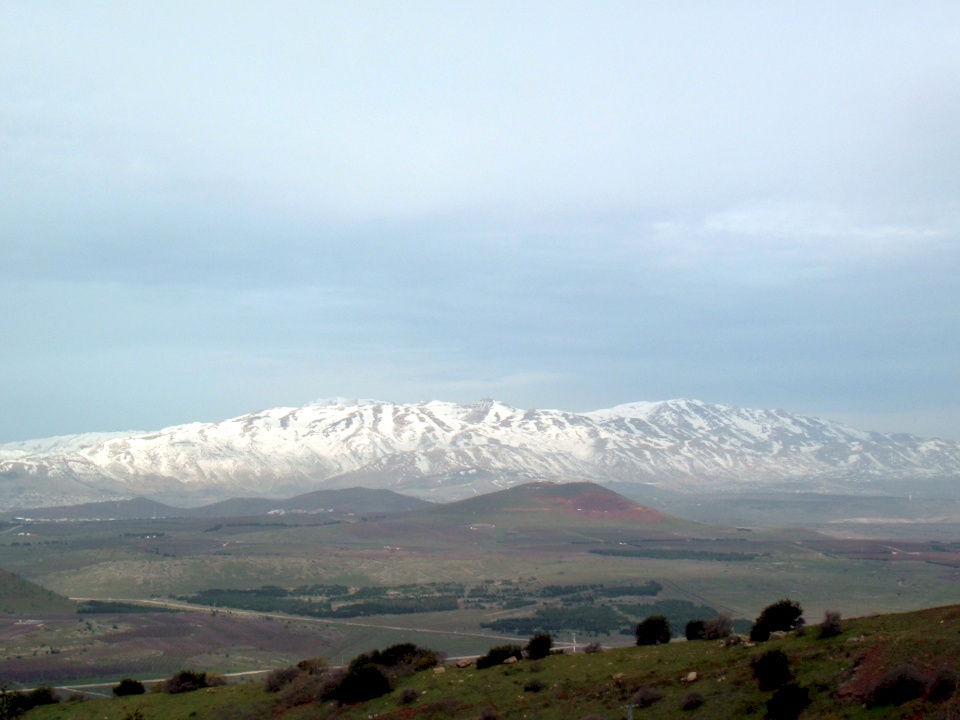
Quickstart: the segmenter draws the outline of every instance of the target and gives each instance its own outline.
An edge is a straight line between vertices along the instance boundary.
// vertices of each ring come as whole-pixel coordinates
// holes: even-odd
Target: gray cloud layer
[[[960,437],[960,177],[960,53],[955,35],[960,9],[955,3],[817,4],[523,4],[235,4],[221,6],[168,2],[147,7],[125,3],[5,4],[0,10],[0,249],[0,333],[0,440],[226,417],[259,407],[334,395],[473,400],[489,394],[518,405],[584,410],[625,401],[685,396],[828,415],[867,427]]]

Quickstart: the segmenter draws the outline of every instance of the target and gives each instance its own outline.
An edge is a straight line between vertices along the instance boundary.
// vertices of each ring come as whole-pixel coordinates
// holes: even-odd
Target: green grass
[[[626,717],[625,707],[641,688],[651,688],[662,695],[652,706],[636,711],[636,718],[690,718],[717,720],[764,717],[771,692],[760,692],[749,662],[763,652],[779,648],[789,657],[794,682],[810,691],[812,703],[802,717],[839,719],[936,718],[956,717],[960,707],[958,696],[939,706],[919,700],[900,707],[866,709],[863,703],[878,677],[891,668],[908,661],[929,676],[942,667],[956,668],[960,659],[960,607],[945,607],[906,614],[878,616],[846,621],[841,636],[825,640],[818,639],[813,629],[752,647],[725,647],[717,641],[677,642],[655,647],[628,647],[591,654],[562,655],[483,670],[448,667],[439,672],[428,671],[400,679],[392,692],[384,697],[337,711],[336,717],[345,720],[428,718],[476,719],[487,705],[496,708],[500,719],[560,720],[596,715],[612,719]],[[253,683],[174,696],[148,694],[137,698],[97,700],[35,709],[26,720],[122,720],[132,709],[141,708],[146,720],[235,717],[238,706],[247,709],[250,718],[284,717],[288,719],[333,717],[332,706],[314,706],[284,711],[267,707],[273,699]],[[701,708],[688,713],[679,710],[684,699],[691,692],[701,693],[705,702]],[[407,706],[400,701],[405,690],[416,694],[416,700]],[[688,684],[681,680],[691,672],[697,673],[696,681]]]

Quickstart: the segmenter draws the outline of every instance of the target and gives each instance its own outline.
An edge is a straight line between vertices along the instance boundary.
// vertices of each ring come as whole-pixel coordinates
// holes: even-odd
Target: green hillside
[[[66,598],[29,581],[13,573],[0,569],[0,613],[10,615],[41,615],[67,613],[72,613],[76,611],[76,605]]]
[[[273,717],[401,720],[417,718],[566,720],[570,718],[626,718],[628,705],[636,705],[635,718],[753,718],[955,718],[960,710],[960,700],[956,694],[957,668],[960,661],[960,607],[951,606],[904,614],[877,616],[843,622],[840,635],[823,639],[815,626],[762,643],[727,644],[724,640],[684,642],[583,653],[554,655],[539,661],[524,660],[483,670],[450,666],[399,677],[385,696],[338,709],[332,702],[311,702],[306,674],[282,691],[271,694],[255,683],[172,696],[153,692],[132,698],[100,700],[44,707],[28,712],[27,720],[122,720],[138,710],[146,720],[171,720],[184,717],[265,719]],[[788,674],[776,682],[788,684],[788,690],[761,689],[754,668],[758,659],[774,651],[784,654]],[[878,691],[884,676],[897,667],[901,678],[913,675],[922,681],[912,700]],[[779,710],[772,703],[791,695]]]

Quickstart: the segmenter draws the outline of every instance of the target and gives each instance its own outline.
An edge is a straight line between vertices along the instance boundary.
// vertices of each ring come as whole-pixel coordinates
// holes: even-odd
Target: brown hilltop
[[[586,482],[560,483],[541,481],[528,483],[500,491],[440,506],[434,508],[432,512],[475,514],[495,512],[521,513],[538,512],[548,512],[559,513],[566,517],[591,520],[619,520],[644,523],[658,523],[665,517],[660,512],[632,501],[615,492],[594,483]]]

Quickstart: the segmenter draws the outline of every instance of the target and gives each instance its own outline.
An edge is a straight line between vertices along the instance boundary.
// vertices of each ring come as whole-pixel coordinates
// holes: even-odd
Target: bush
[[[835,611],[825,611],[823,622],[818,626],[818,637],[821,639],[826,639],[838,636],[842,633],[842,626],[840,613]]]
[[[198,673],[189,670],[185,670],[178,673],[165,681],[163,685],[163,691],[170,694],[175,694],[189,692],[208,687],[207,678],[207,674],[202,672]]]
[[[602,644],[598,642],[591,642],[583,648],[583,652],[587,654],[592,654],[600,652],[603,650]]]
[[[30,691],[11,692],[0,686],[0,718],[14,718],[38,706],[60,703],[59,698],[51,686],[42,686]]]
[[[548,633],[536,633],[528,642],[524,650],[527,657],[532,660],[538,660],[547,657],[550,653],[553,643],[552,636]]]
[[[283,668],[278,668],[271,671],[266,677],[264,682],[266,691],[274,693],[277,692],[297,678],[301,674],[301,670],[295,666],[291,666]]]
[[[656,615],[648,617],[636,626],[635,632],[637,645],[643,646],[660,644],[670,642],[671,630],[667,618],[662,615]]]
[[[297,663],[297,668],[306,673],[313,675],[318,675],[325,671],[329,667],[325,659],[321,657],[313,657],[304,659]]]
[[[704,696],[697,692],[690,692],[684,699],[681,705],[681,709],[684,711],[691,711],[695,710],[703,705],[705,701]]]
[[[388,647],[382,651],[376,650],[358,656],[351,661],[351,665],[373,664],[388,670],[397,671],[393,674],[424,670],[439,665],[440,659],[438,653],[432,650],[420,647],[412,643],[399,643]]]
[[[330,693],[329,697],[343,704],[353,704],[373,699],[389,693],[391,689],[390,682],[383,670],[378,666],[370,664],[362,664],[355,666],[351,666],[347,673]]]
[[[759,657],[752,660],[751,665],[755,677],[758,681],[760,690],[765,691],[774,690],[786,684],[790,679],[791,673],[787,656],[781,650],[774,650],[765,653]]]
[[[527,692],[537,693],[544,689],[545,685],[541,680],[535,678],[528,681],[524,686],[524,691]]]
[[[685,637],[688,641],[703,640],[706,638],[706,623],[702,620],[691,620],[686,624],[684,632]]]
[[[810,703],[809,690],[791,683],[781,686],[766,703],[767,713],[766,717],[770,720],[797,720],[801,713]]]
[[[803,625],[802,608],[800,604],[788,599],[782,599],[763,609],[756,621],[756,625],[764,625],[770,632],[781,631],[792,631]]]
[[[478,658],[476,662],[477,669],[484,669],[496,666],[501,664],[512,656],[518,660],[522,658],[522,650],[518,645],[512,644],[492,647],[485,655]]]
[[[647,708],[659,701],[663,697],[663,693],[656,689],[647,687],[641,687],[631,700],[631,704],[641,708]]]
[[[145,694],[145,687],[140,681],[130,678],[124,678],[112,690],[113,694],[118,697]]]
[[[926,681],[919,671],[913,666],[908,664],[897,667],[889,671],[880,678],[873,690],[868,704],[872,706],[901,705],[922,695],[926,687]]]
[[[767,625],[757,621],[750,628],[749,638],[751,642],[767,642],[770,638],[771,630]]]
[[[329,696],[346,674],[342,669],[324,674],[312,674],[305,672],[300,673],[294,680],[287,684],[277,693],[276,702],[280,708],[292,708],[308,704]]]
[[[480,720],[498,720],[499,715],[495,707],[489,706],[485,706],[480,713]]]
[[[949,668],[942,668],[936,675],[930,686],[927,699],[931,702],[938,703],[948,701],[954,694],[958,686],[958,676],[957,672]]]
[[[726,613],[721,613],[706,621],[704,629],[705,632],[704,637],[708,640],[713,640],[722,639],[730,636],[733,630],[733,621],[731,616]]]
[[[409,705],[415,702],[419,697],[419,693],[415,690],[411,688],[407,688],[401,693],[400,700],[401,704],[405,705]]]

